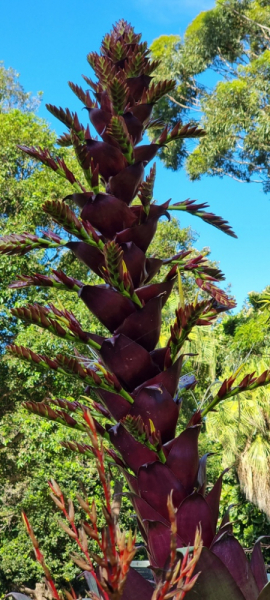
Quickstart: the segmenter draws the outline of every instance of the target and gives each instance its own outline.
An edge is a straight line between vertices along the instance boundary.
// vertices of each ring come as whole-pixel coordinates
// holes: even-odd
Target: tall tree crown
[[[155,116],[164,119],[168,117],[175,119],[188,115],[207,130],[207,137],[201,139],[191,154],[187,154],[186,144],[181,140],[162,150],[161,155],[167,166],[176,170],[186,159],[186,167],[191,180],[198,179],[204,174],[230,177],[238,181],[255,182],[262,184],[264,191],[269,192],[269,88],[270,14],[269,3],[262,0],[227,0],[216,2],[216,6],[211,10],[200,13],[188,27],[183,40],[176,36],[162,36],[151,45],[154,56],[165,54],[165,62],[161,65],[160,77],[169,76],[176,78],[177,84],[173,93],[167,95],[155,110]]]

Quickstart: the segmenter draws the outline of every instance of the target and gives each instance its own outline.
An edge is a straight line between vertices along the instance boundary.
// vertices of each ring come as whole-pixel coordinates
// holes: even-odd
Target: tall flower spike
[[[167,259],[145,256],[155,233],[159,219],[174,210],[189,212],[231,236],[236,237],[226,220],[207,211],[209,205],[189,200],[170,205],[170,200],[160,205],[152,201],[155,165],[144,181],[144,169],[163,145],[182,138],[199,137],[205,133],[195,125],[178,123],[173,126],[150,119],[155,103],[174,88],[175,81],[152,81],[158,62],[151,61],[147,45],[128,23],[121,19],[103,39],[100,53],[90,53],[88,59],[97,79],[84,78],[94,97],[75,84],[70,86],[88,110],[82,114],[89,119],[98,136],[80,122],[76,113],[49,105],[49,109],[69,129],[58,141],[63,147],[72,145],[78,165],[85,179],[86,189],[69,169],[64,160],[48,150],[21,147],[30,157],[40,161],[73,185],[73,193],[66,198],[76,203],[76,213],[61,201],[45,202],[43,210],[71,235],[78,237],[64,245],[95,274],[103,276],[105,283],[86,285],[60,271],[18,277],[10,287],[16,289],[33,285],[58,288],[74,292],[108,332],[103,337],[85,332],[70,311],[35,304],[15,309],[13,314],[45,327],[63,337],[71,336],[92,346],[91,357],[81,355],[75,347],[72,356],[41,354],[14,344],[10,349],[14,355],[48,372],[52,369],[59,374],[72,377],[86,388],[84,393],[95,396],[90,415],[86,405],[60,398],[39,403],[26,403],[26,409],[55,422],[90,435],[90,443],[64,442],[66,449],[95,457],[105,500],[103,511],[105,529],[98,531],[95,504],[80,503],[89,520],[76,529],[72,501],[66,502],[57,484],[51,483],[53,499],[65,516],[64,530],[77,543],[81,553],[74,556],[74,562],[91,576],[91,591],[105,600],[152,600],[178,600],[217,600],[266,600],[270,589],[262,559],[257,546],[250,564],[232,532],[232,524],[218,522],[223,473],[206,493],[206,457],[200,458],[198,440],[204,416],[225,399],[270,383],[269,370],[258,376],[249,373],[238,385],[234,375],[227,379],[214,394],[203,411],[197,410],[181,433],[176,433],[180,407],[185,400],[184,392],[196,386],[194,374],[181,375],[182,360],[181,349],[193,326],[210,324],[219,313],[233,307],[235,301],[214,284],[224,276],[218,269],[210,265],[203,255],[193,256],[189,250],[179,250],[178,254]],[[129,565],[135,549],[133,535],[118,535],[110,506],[110,490],[105,470],[104,451],[96,433],[106,440],[106,451],[126,479],[141,534],[155,578],[156,589]],[[52,232],[4,237],[0,251],[23,254],[30,249],[65,244]],[[158,346],[163,309],[178,279],[181,300],[166,348]],[[198,287],[211,296],[210,300],[199,300],[186,304],[181,289],[182,272],[194,275]],[[160,132],[153,144],[141,143],[145,130],[151,126]],[[88,539],[98,542],[98,552],[90,552]],[[165,265],[170,265],[168,275],[158,273]],[[132,204],[138,193],[140,204]],[[100,180],[106,191],[99,192]],[[178,548],[184,556],[179,562]],[[195,539],[194,548],[186,550]],[[102,417],[102,424],[94,419]]]

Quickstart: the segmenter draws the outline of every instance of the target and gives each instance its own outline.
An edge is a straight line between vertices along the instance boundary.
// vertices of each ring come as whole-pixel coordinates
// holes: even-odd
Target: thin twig
[[[245,15],[240,13],[240,12],[235,9],[232,9],[234,13],[246,20],[252,23],[253,23],[262,29],[268,31],[270,34],[270,28],[266,26],[261,24],[253,19],[250,18]],[[267,35],[267,39],[269,39],[268,37]]]
[[[176,100],[171,96],[168,94],[167,93],[167,97],[173,102],[179,106],[186,109],[193,110],[197,112],[202,112],[201,109],[197,109],[193,106],[195,105],[188,106],[181,103]]]

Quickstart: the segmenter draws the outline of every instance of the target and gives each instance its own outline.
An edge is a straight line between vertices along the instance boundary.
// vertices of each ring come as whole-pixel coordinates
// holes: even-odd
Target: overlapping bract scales
[[[196,386],[194,375],[181,377],[183,345],[194,325],[210,325],[217,314],[234,306],[234,301],[212,283],[223,279],[222,272],[209,265],[203,256],[186,258],[190,252],[182,252],[165,260],[146,255],[160,218],[169,215],[170,201],[160,205],[153,203],[154,167],[144,181],[144,170],[162,145],[180,137],[195,137],[205,134],[199,129],[178,124],[170,130],[166,127],[155,143],[139,145],[151,120],[153,104],[175,86],[173,81],[154,83],[152,79],[157,63],[150,60],[146,45],[127,23],[121,20],[103,40],[100,55],[92,52],[87,58],[97,77],[96,83],[85,77],[93,91],[94,99],[75,84],[69,85],[86,106],[91,124],[99,137],[91,136],[89,128],[80,124],[76,113],[49,105],[48,109],[70,129],[60,140],[62,146],[73,144],[76,156],[86,180],[87,189],[80,184],[62,160],[54,158],[47,150],[21,148],[67,179],[76,188],[64,201],[45,202],[43,208],[55,222],[78,239],[67,242],[48,236],[56,245],[65,244],[75,256],[104,280],[99,285],[86,285],[55,270],[51,275],[23,275],[10,287],[17,288],[32,285],[54,286],[75,292],[107,330],[107,337],[101,337],[84,331],[72,313],[60,311],[51,305],[43,309],[37,305],[17,309],[13,314],[29,322],[37,324],[60,336],[86,343],[95,349],[96,359],[92,361],[77,353],[73,359],[60,355],[53,359],[14,345],[10,349],[15,355],[33,362],[40,368],[51,368],[79,378],[89,385],[85,392],[91,395],[92,387],[100,400],[93,405],[107,420],[106,428],[96,423],[97,430],[114,446],[108,452],[123,473],[130,488],[130,497],[138,517],[138,525],[156,576],[166,568],[170,551],[170,523],[167,501],[171,491],[176,514],[178,547],[185,547],[194,541],[197,525],[201,524],[204,547],[198,566],[201,573],[194,589],[186,593],[189,599],[214,600],[212,584],[217,585],[220,600],[256,600],[267,581],[259,545],[250,564],[232,533],[232,525],[226,521],[217,529],[222,476],[217,481],[210,492],[206,494],[206,457],[199,458],[197,442],[203,418],[198,411],[184,431],[175,437],[183,391]],[[167,346],[158,348],[163,309],[181,270],[193,273],[200,288],[209,293],[210,299],[179,307]],[[80,419],[81,405],[62,399],[27,404],[28,410],[71,427],[86,430]],[[18,253],[22,243],[22,253],[46,244],[43,239],[25,235],[2,238],[0,252]],[[234,235],[225,220],[200,210],[207,205],[195,205],[190,200],[174,205],[178,209],[192,212],[230,235]],[[137,596],[145,600],[152,597],[151,585],[145,592],[145,584],[136,578]],[[72,442],[65,446],[85,454],[92,450],[89,446]],[[167,267],[160,282],[150,283],[162,267]],[[73,202],[80,210],[80,217],[68,207],[68,202]],[[268,374],[257,383],[264,386],[269,380]],[[128,581],[122,598],[129,600]],[[141,204],[132,204],[137,194]],[[254,385],[255,380],[247,379],[246,385]],[[225,395],[220,391],[219,400]]]

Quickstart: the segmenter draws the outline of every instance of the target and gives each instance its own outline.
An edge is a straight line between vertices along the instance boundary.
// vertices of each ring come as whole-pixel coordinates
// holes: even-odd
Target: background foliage
[[[155,111],[158,118],[177,121],[181,118],[197,121],[207,130],[207,136],[201,139],[192,151],[189,143],[178,141],[163,149],[161,155],[166,165],[173,169],[180,168],[185,158],[187,172],[192,180],[200,179],[203,174],[222,177],[226,175],[240,181],[252,181],[262,184],[265,192],[269,191],[269,175],[270,171],[269,152],[269,103],[270,35],[270,11],[269,2],[262,0],[216,0],[215,7],[208,11],[201,12],[188,27],[182,40],[179,36],[162,36],[153,42],[152,51],[155,57],[163,57],[159,73],[160,78],[165,77],[175,78],[178,84],[176,90],[161,101]]]

